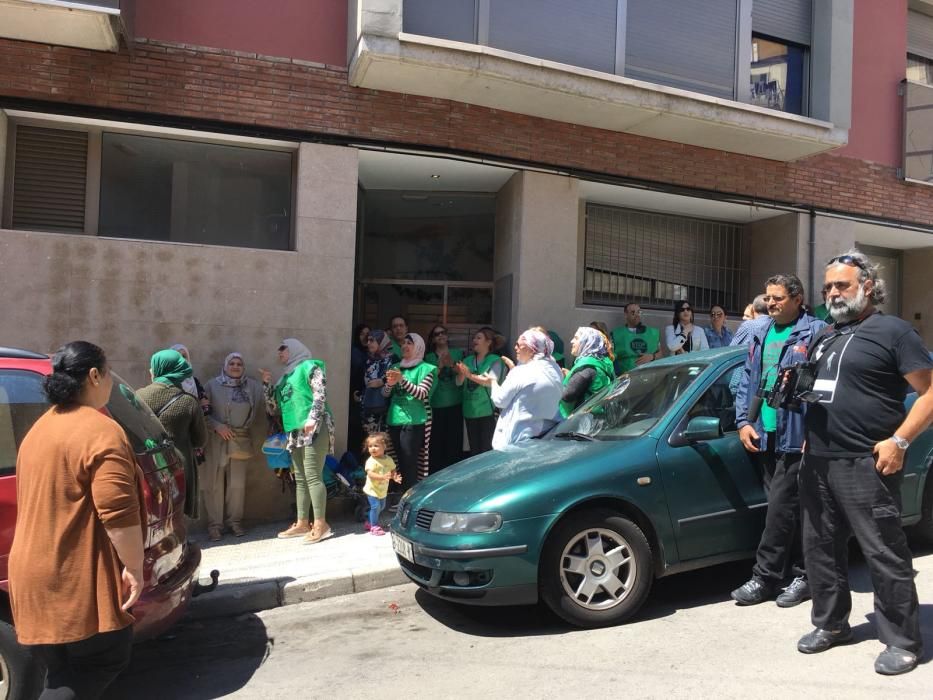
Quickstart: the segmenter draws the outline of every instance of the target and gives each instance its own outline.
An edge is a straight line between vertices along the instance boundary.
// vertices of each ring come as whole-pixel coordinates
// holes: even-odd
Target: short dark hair
[[[391,326],[393,321],[397,320],[395,319],[400,319],[405,323],[406,327],[408,326],[408,322],[406,318],[402,315],[398,314],[394,315],[390,318],[390,328]]]
[[[624,312],[628,313],[627,312],[629,307],[633,305],[641,305],[637,302],[631,301],[627,303],[626,303],[624,307],[623,308]]]
[[[781,286],[785,288],[789,296],[799,296],[803,297],[804,293],[804,287],[802,282],[796,275],[781,273],[769,277],[766,281],[765,286]]]
[[[85,341],[72,341],[58,349],[53,356],[52,361],[53,372],[44,379],[43,389],[51,404],[58,406],[66,406],[75,404],[91,369],[95,368],[102,372],[106,366],[106,357],[104,352],[98,345]]]
[[[752,306],[755,312],[761,315],[768,313],[768,308],[767,304],[764,300],[765,294],[759,294],[753,299]]]

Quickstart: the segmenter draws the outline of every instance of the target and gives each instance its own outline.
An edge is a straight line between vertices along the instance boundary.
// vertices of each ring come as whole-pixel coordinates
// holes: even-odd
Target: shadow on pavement
[[[271,652],[274,641],[267,636],[265,625],[256,615],[250,613],[233,618],[222,618],[183,621],[164,636],[135,645],[130,666],[115,682],[104,696],[104,700],[120,700],[124,698],[163,700],[203,700],[221,697],[243,688]]]

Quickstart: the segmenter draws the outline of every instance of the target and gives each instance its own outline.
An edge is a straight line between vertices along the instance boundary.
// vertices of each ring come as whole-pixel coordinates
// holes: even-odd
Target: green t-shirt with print
[[[766,392],[773,387],[777,378],[782,350],[794,327],[794,323],[783,326],[773,324],[766,335],[762,355],[762,367],[763,387]],[[777,411],[766,404],[762,404],[761,413],[761,419],[765,432],[775,432],[777,427]]]

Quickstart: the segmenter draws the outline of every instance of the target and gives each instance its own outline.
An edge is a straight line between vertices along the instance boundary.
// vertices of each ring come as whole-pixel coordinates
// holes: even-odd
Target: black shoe
[[[753,576],[752,578],[740,587],[731,592],[731,596],[738,604],[743,606],[759,604],[775,597],[777,591],[777,587],[765,581],[757,576]]]
[[[845,623],[838,631],[834,632],[818,628],[803,636],[798,642],[797,648],[801,653],[810,654],[822,652],[836,645],[850,643],[853,638],[851,627]]]
[[[777,606],[784,608],[793,607],[811,598],[810,587],[805,577],[796,577],[784,590],[776,599]]]
[[[903,649],[892,646],[887,646],[879,655],[876,660],[874,667],[876,672],[883,675],[898,675],[911,671],[917,666],[920,654],[914,654]]]

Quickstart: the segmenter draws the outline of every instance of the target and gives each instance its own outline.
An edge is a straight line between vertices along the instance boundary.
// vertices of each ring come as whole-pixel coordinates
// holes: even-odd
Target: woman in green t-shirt
[[[400,349],[403,359],[387,371],[382,393],[390,399],[386,420],[402,478],[402,490],[409,488],[428,475],[428,458],[431,434],[431,409],[429,403],[437,376],[437,367],[424,361],[425,343],[421,336],[415,333],[409,333],[403,338]]]
[[[473,354],[456,365],[458,376],[456,382],[463,387],[463,413],[472,456],[491,450],[496,421],[490,387],[477,382],[477,378],[486,375],[493,375],[501,384],[505,376],[506,369],[501,357],[493,352],[502,346],[504,340],[488,328],[481,328],[473,337]]]
[[[431,351],[425,357],[425,361],[438,367],[438,378],[431,398],[432,418],[432,437],[430,445],[430,456],[429,471],[433,473],[458,461],[463,458],[463,414],[462,409],[463,389],[456,383],[457,375],[455,367],[463,358],[463,350],[450,348],[447,327],[437,324],[432,330],[428,341]]]
[[[564,377],[562,397],[559,406],[561,415],[566,418],[579,406],[614,381],[615,375],[605,337],[601,332],[590,327],[579,327],[571,342],[571,352],[576,358],[573,365]]]

